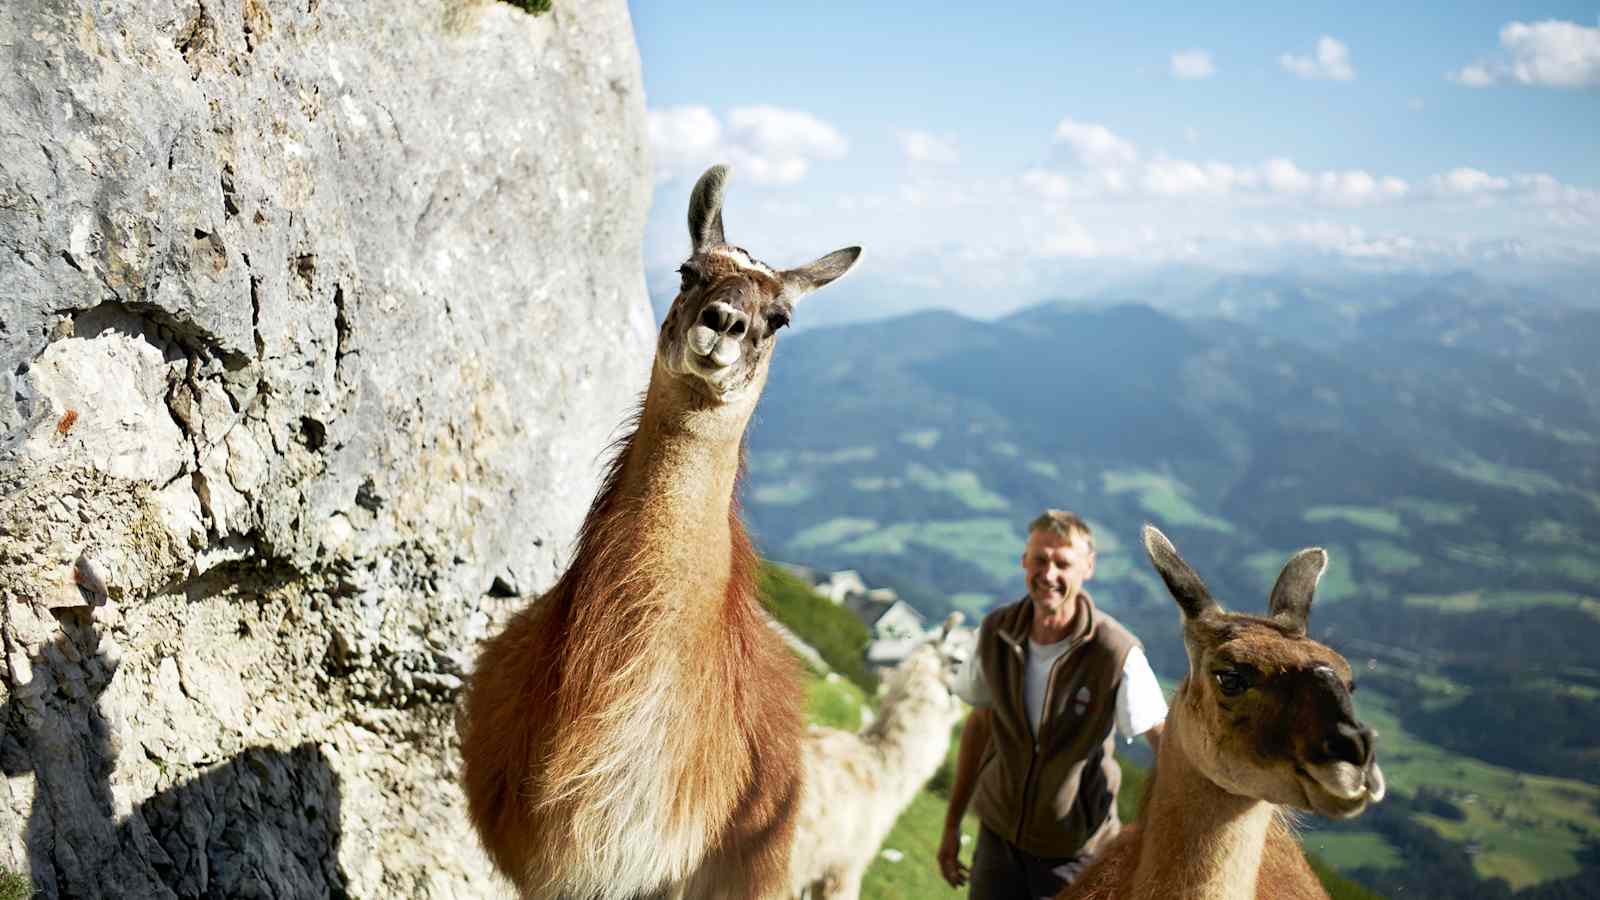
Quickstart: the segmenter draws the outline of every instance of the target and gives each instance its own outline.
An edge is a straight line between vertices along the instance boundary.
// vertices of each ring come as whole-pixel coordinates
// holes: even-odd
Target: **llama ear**
[[[1179,606],[1185,618],[1191,620],[1201,618],[1205,613],[1220,608],[1198,575],[1181,557],[1166,536],[1152,525],[1146,524],[1142,531],[1142,537],[1148,556]]]
[[[940,643],[947,639],[952,631],[964,621],[964,614],[959,611],[953,611],[947,617],[942,624],[939,636]]]
[[[802,297],[835,280],[846,273],[860,257],[861,249],[858,245],[835,251],[803,266],[781,272],[783,299],[792,304]]]
[[[1308,548],[1295,553],[1285,565],[1270,595],[1269,612],[1273,618],[1301,634],[1306,632],[1308,618],[1316,587],[1328,564],[1328,555],[1322,548]]]
[[[688,212],[688,221],[693,253],[699,253],[706,247],[726,243],[722,215],[723,194],[730,169],[724,165],[711,166],[700,178],[692,190]]]

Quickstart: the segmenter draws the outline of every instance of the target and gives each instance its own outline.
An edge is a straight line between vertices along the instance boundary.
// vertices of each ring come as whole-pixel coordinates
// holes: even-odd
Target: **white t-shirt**
[[[1142,649],[1136,646],[1131,648],[1126,658],[1115,704],[1116,730],[1128,741],[1163,722],[1167,712],[1164,695]],[[1072,645],[1071,638],[1052,644],[1039,644],[1029,639],[1024,687],[1024,700],[1031,729],[1036,735],[1043,710],[1045,689],[1052,666]],[[994,704],[975,651],[957,673],[954,688],[956,694],[975,707],[987,708]]]

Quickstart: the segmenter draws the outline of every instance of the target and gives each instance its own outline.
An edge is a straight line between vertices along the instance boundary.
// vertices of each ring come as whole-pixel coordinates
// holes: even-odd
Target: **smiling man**
[[[1028,595],[989,614],[982,623],[976,651],[957,677],[956,692],[975,707],[964,728],[938,859],[942,875],[956,888],[971,878],[970,898],[1054,898],[1121,829],[1115,802],[1121,775],[1113,756],[1115,731],[1130,740],[1141,733],[1156,750],[1166,712],[1165,699],[1136,637],[1096,607],[1082,586],[1093,576],[1095,556],[1092,532],[1085,521],[1073,513],[1050,509],[1031,522],[1022,560]],[[973,796],[982,826],[970,871],[959,860],[959,825]]]

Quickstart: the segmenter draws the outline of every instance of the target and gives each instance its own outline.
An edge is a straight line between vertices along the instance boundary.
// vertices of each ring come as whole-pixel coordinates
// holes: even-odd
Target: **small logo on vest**
[[[1075,713],[1080,716],[1085,715],[1092,696],[1090,690],[1085,686],[1079,689],[1074,698],[1074,703]]]

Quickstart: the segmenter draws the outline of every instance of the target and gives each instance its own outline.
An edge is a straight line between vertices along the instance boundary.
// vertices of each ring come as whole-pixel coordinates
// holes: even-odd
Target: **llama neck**
[[[637,428],[624,451],[616,483],[616,508],[625,514],[641,545],[649,548],[649,567],[677,579],[687,576],[676,593],[693,595],[685,589],[696,583],[709,587],[725,583],[730,570],[730,542],[734,525],[730,511],[741,464],[743,434],[751,409],[707,406],[682,385],[662,376],[660,369],[653,378]]]
[[[1267,834],[1276,810],[1272,804],[1226,792],[1196,768],[1184,750],[1183,723],[1180,715],[1169,716],[1166,734],[1161,746],[1150,800],[1140,818],[1142,833],[1140,856],[1131,896],[1139,899],[1173,896],[1173,886],[1182,885],[1181,895],[1198,900],[1252,900],[1256,897],[1257,879]],[[1182,701],[1181,696],[1174,701],[1174,713]]]
[[[896,697],[898,702],[886,703],[879,718],[863,733],[863,739],[878,752],[884,763],[886,794],[898,804],[897,810],[907,804],[934,773],[945,758],[951,730],[956,720],[955,713],[935,707],[930,699],[915,695]]]

